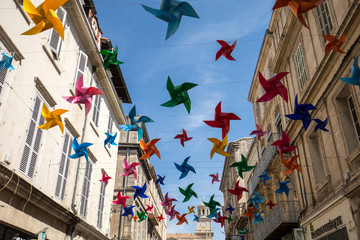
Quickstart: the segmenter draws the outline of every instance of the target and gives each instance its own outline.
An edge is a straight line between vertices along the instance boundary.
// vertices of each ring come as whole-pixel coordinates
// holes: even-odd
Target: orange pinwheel
[[[138,218],[139,219],[137,215],[136,214],[133,218],[134,222],[137,222]]]
[[[141,138],[140,141],[140,145],[141,149],[146,153],[138,159],[147,159],[154,154],[156,154],[157,155],[159,159],[161,159],[159,150],[157,148],[155,145],[160,139],[154,139],[149,142],[145,144],[145,143]]]
[[[64,31],[63,24],[55,12],[58,8],[62,6],[68,0],[46,0],[41,4],[37,8],[32,4],[30,0],[23,0],[24,9],[32,20],[36,25],[32,28],[21,35],[34,35],[52,28],[58,33],[60,37],[64,40]]]
[[[243,215],[243,216],[247,216],[253,218],[254,216],[254,211],[255,207],[250,207],[248,206],[244,214]]]
[[[291,174],[296,168],[301,174],[302,172],[301,166],[296,162],[296,160],[299,156],[300,155],[296,155],[290,158],[291,159],[286,160],[282,157],[281,156],[281,160],[283,164],[287,169],[284,173],[286,175],[287,175]]]
[[[58,125],[62,133],[63,133],[64,129],[64,126],[60,115],[64,114],[64,113],[68,112],[68,110],[62,109],[58,109],[50,112],[46,105],[44,103],[43,105],[42,112],[42,116],[43,116],[46,122],[45,124],[38,126],[38,128],[43,129],[48,129]]]
[[[331,49],[340,53],[345,54],[345,52],[340,49],[340,48],[346,39],[344,33],[339,40],[333,35],[325,35],[323,36],[328,42],[325,47],[325,54],[327,54]]]
[[[175,225],[181,225],[185,222],[187,225],[188,223],[188,222],[185,216],[188,214],[186,213],[180,216],[178,213],[176,216],[176,217],[178,220],[179,222]]]
[[[307,12],[308,11],[321,5],[324,1],[325,0],[277,0],[275,4],[272,9],[275,10],[275,9],[284,7],[289,6],[289,7],[294,14],[303,25],[308,28],[308,26],[305,21],[305,20],[302,15],[302,14]]]

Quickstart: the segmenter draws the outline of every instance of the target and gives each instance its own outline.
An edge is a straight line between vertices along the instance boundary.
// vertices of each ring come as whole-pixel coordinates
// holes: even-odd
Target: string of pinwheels
[[[64,39],[64,31],[63,26],[55,11],[68,0],[46,0],[36,8],[29,0],[23,0],[24,11],[29,15],[35,26],[22,34],[25,35],[34,35],[52,28]],[[187,2],[181,2],[173,0],[162,0],[160,8],[156,9],[143,5],[144,10],[156,17],[168,23],[167,31],[165,39],[172,37],[179,29],[182,16],[199,18],[194,8]],[[210,127],[221,128],[222,132],[222,139],[210,138],[208,139],[213,145],[210,155],[210,159],[216,153],[226,157],[230,154],[224,151],[228,141],[227,136],[230,130],[230,120],[242,120],[233,113],[222,112],[221,100],[215,108],[214,120],[203,121]],[[144,116],[137,117],[135,107],[129,113],[130,123],[119,127],[126,131],[137,131],[141,147],[145,154],[139,160],[148,159],[154,154],[160,159],[160,152],[155,145],[161,139],[153,139],[147,143],[143,142],[141,124],[153,122],[151,118]],[[200,84],[186,82],[175,86],[169,75],[166,86],[170,96],[170,100],[160,105],[166,107],[173,107],[183,104],[189,115],[191,111],[191,102],[188,91]],[[85,116],[90,112],[93,95],[105,95],[102,91],[94,87],[86,87],[83,83],[83,75],[75,83],[75,95],[62,97],[71,104],[84,104]],[[259,80],[266,93],[256,102],[267,102],[279,95],[288,103],[288,95],[286,87],[279,81],[289,73],[279,73],[267,81],[259,71]],[[285,116],[295,121],[300,119],[306,131],[312,121],[316,122],[315,131],[319,130],[326,131],[327,119],[312,119],[310,112],[317,108],[311,104],[299,104],[297,95],[295,98],[294,113]],[[283,1],[277,0],[272,10],[288,6],[298,19],[301,24],[308,28],[307,24],[302,15],[312,9],[321,5],[325,0],[310,0],[306,1],[294,0]],[[282,163],[286,169],[284,175],[292,174],[295,169],[302,173],[300,165],[296,161],[299,155],[292,156],[289,160],[284,159],[283,153],[292,153],[297,146],[290,146],[290,139],[283,130],[282,138],[271,144],[278,148]],[[44,103],[41,111],[46,123],[37,128],[48,129],[58,126],[63,134],[64,128],[61,116],[69,110],[57,109],[50,111]],[[176,199],[172,198],[166,193],[164,202],[159,203],[166,208],[166,214],[170,217],[170,221],[177,217],[178,221],[177,226],[187,222],[186,215],[193,213],[195,222],[200,218],[194,214],[194,207],[188,206],[189,212],[182,214],[175,210],[173,203]],[[221,204],[214,200],[214,193],[207,202],[203,202],[210,210],[209,218],[223,226],[225,221],[231,222],[231,215],[234,209],[231,205],[225,210],[229,212],[228,217],[221,216],[220,210]],[[147,206],[146,211],[137,211],[135,216],[133,210],[134,206],[126,206],[126,200],[130,196],[122,196],[120,191],[113,204],[123,206],[123,216],[132,215],[135,221],[142,222],[152,210],[153,206]],[[254,191],[246,211],[243,215],[254,219],[254,224],[264,221],[259,205],[266,199]],[[217,40],[221,47],[215,55],[215,62],[222,56],[232,61],[237,60],[231,55],[236,46],[237,40],[230,44],[223,40]],[[191,156],[187,156],[182,162],[175,162],[175,167],[180,173],[179,179],[185,178],[189,174],[196,174],[196,170],[191,163]],[[323,36],[328,42],[325,48],[325,54],[332,50],[341,53],[346,53],[340,48],[346,39],[344,34],[339,39],[332,35]],[[75,137],[73,143],[74,154],[70,155],[69,158],[78,158],[84,156],[88,162],[87,149],[94,144],[86,142],[78,143]],[[100,52],[104,57],[104,68],[107,69],[110,64],[118,65],[123,62],[117,60],[118,48],[113,49]],[[358,65],[358,58],[356,58],[349,78],[339,78],[346,83],[360,86],[360,71]],[[243,172],[251,171],[255,166],[248,166],[246,157],[242,155],[240,162],[233,163],[230,167],[236,167],[240,177],[243,178]],[[136,179],[136,168],[141,162],[128,163],[125,158],[123,162],[124,172],[120,175],[125,177],[133,174]],[[0,62],[0,69],[16,70],[11,64],[14,54],[2,53],[3,58]],[[183,203],[187,201],[192,197],[198,198],[192,188],[195,183],[191,183],[184,189],[179,187],[179,191],[184,197]],[[249,192],[246,188],[239,186],[239,180],[232,189],[228,189],[229,193],[236,195],[238,201],[242,198],[243,192]],[[289,195],[290,190],[288,186],[289,180],[282,181],[278,179],[279,187],[274,193]],[[135,190],[133,198],[147,198],[146,191],[146,183],[142,186],[132,186]],[[187,132],[183,128],[182,133],[174,137],[180,140],[181,145],[185,147],[186,142],[193,138],[187,136]],[[255,134],[258,141],[267,134],[260,125],[256,124],[256,129],[250,134]],[[116,145],[116,134],[105,133],[104,145],[109,144]],[[271,179],[266,171],[259,176],[265,185],[267,180]],[[219,173],[210,174],[213,183],[219,181]],[[101,181],[107,184],[111,177],[103,173]],[[156,184],[164,184],[164,177],[159,175]],[[277,205],[270,200],[265,204],[271,209]],[[164,215],[157,216],[159,221],[164,220]],[[245,229],[239,229],[244,233],[248,231]]]

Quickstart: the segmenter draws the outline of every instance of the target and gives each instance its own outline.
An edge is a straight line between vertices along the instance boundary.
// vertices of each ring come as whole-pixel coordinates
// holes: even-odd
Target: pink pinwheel
[[[142,164],[138,162],[134,162],[129,165],[125,157],[123,162],[124,172],[120,174],[120,176],[125,177],[130,175],[133,174],[135,179],[137,179],[137,172],[135,168],[139,165],[140,165]]]
[[[172,206],[169,206],[167,210],[165,210],[165,212],[169,217],[170,215],[170,217],[169,221],[173,220],[175,217],[175,216],[180,214],[179,212],[174,209],[176,205]]]
[[[283,131],[282,134],[282,139],[280,140],[278,140],[271,144],[273,146],[277,146],[281,157],[283,157],[283,152],[291,152],[295,150],[296,148],[296,146],[290,146],[290,139],[287,134]]]
[[[150,212],[154,213],[153,212],[152,210],[154,206],[152,205],[153,206],[147,205],[146,204],[147,207],[145,211],[146,212],[150,211]]]
[[[104,93],[95,87],[84,87],[83,84],[83,74],[77,81],[75,85],[75,96],[63,96],[64,99],[69,102],[75,104],[85,104],[85,116],[88,114],[91,108],[92,102],[92,96],[95,95],[104,95]]]
[[[105,186],[106,184],[107,186],[109,179],[113,179],[109,176],[107,176],[105,172],[103,172],[102,179],[98,181],[103,182],[105,182]]]
[[[130,197],[128,196],[123,196],[121,195],[121,191],[119,191],[117,195],[117,198],[114,202],[113,200],[113,204],[117,205],[122,204],[124,209],[125,209],[126,205],[126,199],[130,199]]]
[[[171,206],[173,201],[178,201],[174,198],[168,198],[168,193],[166,193],[165,198],[163,202],[161,202],[159,203],[163,206],[167,206],[169,209]]]
[[[259,81],[263,88],[265,92],[265,94],[255,102],[265,102],[269,101],[275,97],[275,96],[280,95],[287,103],[288,101],[288,93],[287,88],[279,81],[289,73],[287,72],[281,72],[274,76],[268,80],[266,80],[263,76],[259,70]]]
[[[260,125],[256,124],[256,130],[252,131],[250,134],[250,135],[254,135],[255,134],[258,140],[261,141],[261,136],[263,136],[267,134],[269,132],[267,131],[263,131]]]
[[[219,179],[219,173],[217,172],[216,174],[212,174],[208,176],[212,177],[212,184],[215,182],[221,182]]]

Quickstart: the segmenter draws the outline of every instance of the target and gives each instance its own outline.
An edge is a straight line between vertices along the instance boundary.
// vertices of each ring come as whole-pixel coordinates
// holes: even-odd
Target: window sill
[[[54,60],[51,49],[50,50],[47,44],[48,43],[42,43],[43,50],[44,50],[46,54],[49,58],[49,59],[55,68],[59,75],[63,72],[62,71],[59,64],[58,64],[56,60]]]
[[[359,159],[360,153],[360,146],[357,147],[357,148],[350,153],[346,159],[345,159],[349,166],[351,174],[356,174],[360,169],[360,163]]]
[[[31,20],[23,8],[23,6],[17,1],[19,0],[13,0],[15,4],[24,18],[28,25],[30,25],[32,21]]]
[[[319,202],[329,197],[333,191],[332,192],[331,179],[330,175],[327,175],[320,183],[316,185],[315,189],[317,193],[317,201]]]
[[[104,146],[105,149],[109,156],[110,158],[111,156],[110,150],[108,146]]]
[[[95,126],[95,122],[94,124],[92,120],[91,119],[90,124],[91,126],[97,136],[99,137],[99,133],[96,124]]]

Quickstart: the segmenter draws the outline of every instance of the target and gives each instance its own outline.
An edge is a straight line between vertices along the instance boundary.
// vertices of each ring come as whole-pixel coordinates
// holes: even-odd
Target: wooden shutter
[[[91,178],[92,168],[92,163],[90,160],[86,165],[85,174],[84,179],[82,192],[81,199],[80,214],[85,217],[86,216],[87,202],[88,204],[89,191]]]
[[[43,102],[39,96],[36,96],[33,110],[28,130],[24,147],[23,153],[20,164],[20,170],[28,176],[28,177],[33,178],[36,163],[40,146],[42,134],[42,130],[36,127],[44,123],[44,119],[41,114],[41,110]]]
[[[63,146],[60,163],[58,175],[56,188],[55,192],[55,196],[62,200],[64,199],[64,195],[67,181],[68,170],[70,161],[68,157],[71,153],[72,145],[72,137],[67,133],[65,133],[64,141]]]
[[[74,82],[75,81],[76,82],[80,76],[84,75],[86,64],[87,66],[87,61],[88,57],[84,52],[80,50],[80,51],[77,67],[75,78]]]
[[[62,39],[61,38],[56,31],[55,31],[53,27],[50,32],[50,35],[48,43],[52,51],[54,52],[56,59],[58,59],[62,43]],[[62,22],[63,24],[64,29],[65,27],[65,25],[67,13],[65,9],[62,7],[60,7],[56,12],[59,18]]]
[[[97,227],[101,229],[102,225],[103,210],[104,206],[105,190],[105,186],[106,186],[105,182],[101,182],[101,186],[100,193],[98,209],[98,210]]]

